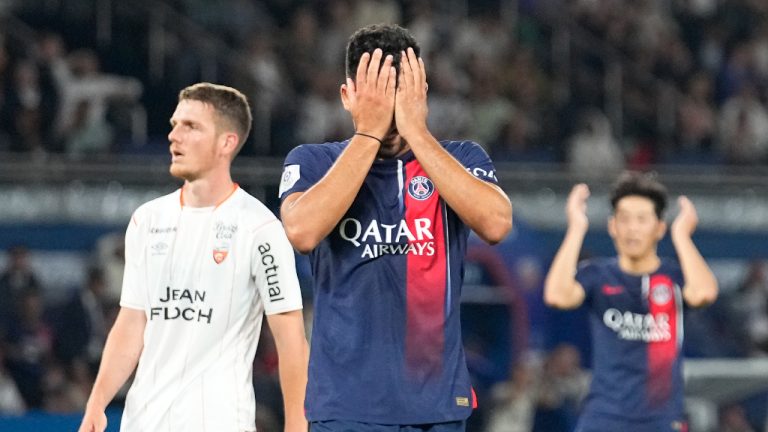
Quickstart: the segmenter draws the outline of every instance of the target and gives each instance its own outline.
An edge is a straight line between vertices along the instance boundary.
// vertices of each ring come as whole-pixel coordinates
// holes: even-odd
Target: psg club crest
[[[408,183],[408,192],[411,197],[417,200],[425,200],[429,198],[433,193],[435,189],[433,184],[431,180],[424,176],[416,176]]]
[[[663,305],[669,302],[672,296],[672,292],[671,287],[666,284],[661,284],[654,286],[651,295],[652,300],[655,304],[659,305]]]

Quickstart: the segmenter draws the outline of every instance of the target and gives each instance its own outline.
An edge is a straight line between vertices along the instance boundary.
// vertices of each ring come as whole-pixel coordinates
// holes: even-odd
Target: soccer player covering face
[[[315,308],[306,405],[311,431],[400,431],[420,424],[419,431],[461,431],[475,403],[461,343],[459,314],[463,261],[469,228],[490,244],[501,241],[511,229],[511,203],[498,186],[492,162],[478,144],[466,141],[437,141],[427,128],[427,92],[426,71],[415,40],[405,29],[394,25],[376,25],[357,30],[347,46],[347,78],[340,90],[343,106],[350,113],[357,133],[346,141],[298,146],[287,156],[280,191],[282,200],[281,215],[290,241],[298,251],[310,254],[314,282]]]
[[[121,424],[121,431],[255,431],[255,399],[252,381],[252,365],[264,313],[274,336],[280,363],[280,377],[286,414],[285,431],[307,431],[303,409],[308,351],[301,312],[302,306],[292,248],[279,221],[266,207],[232,182],[229,165],[247,138],[251,123],[250,109],[244,95],[232,88],[202,82],[182,90],[170,126],[171,174],[185,181],[181,189],[137,208],[128,226],[126,236],[126,262],[119,314],[107,340],[98,373],[79,432],[104,431],[106,424],[104,409],[137,366],[135,378],[128,394]]]
[[[685,431],[681,361],[684,304],[693,307],[707,305],[716,299],[718,288],[716,280],[691,238],[698,222],[695,206],[683,195],[678,200],[679,212],[669,230],[680,263],[657,256],[657,244],[665,234],[667,227],[662,217],[666,204],[666,190],[649,175],[628,173],[620,178],[612,193],[611,201],[613,213],[608,222],[608,230],[617,251],[617,257],[586,261],[577,269],[578,256],[589,224],[586,213],[589,190],[585,184],[576,185],[569,195],[566,207],[568,225],[565,237],[546,278],[544,295],[546,303],[557,308],[572,309],[584,303],[588,306],[593,348],[593,382],[577,428],[579,432],[633,431],[638,432]]]

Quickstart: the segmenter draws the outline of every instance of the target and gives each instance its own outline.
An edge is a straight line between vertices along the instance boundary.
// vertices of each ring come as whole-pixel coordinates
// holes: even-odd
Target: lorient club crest
[[[227,224],[218,220],[214,226],[215,240],[213,251],[213,258],[217,265],[226,259],[232,239],[238,228],[236,224]]]
[[[422,176],[416,176],[408,183],[408,192],[411,197],[417,200],[425,200],[429,198],[433,193],[435,188],[432,182],[429,178]]]
[[[224,247],[220,247],[218,248],[214,248],[213,251],[213,258],[217,265],[218,264],[219,264],[225,260],[228,255],[228,249]]]

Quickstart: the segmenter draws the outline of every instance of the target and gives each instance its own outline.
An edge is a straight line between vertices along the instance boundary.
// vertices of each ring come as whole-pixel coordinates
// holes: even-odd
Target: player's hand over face
[[[427,128],[426,124],[428,111],[427,100],[427,87],[425,66],[423,60],[417,57],[413,49],[408,47],[407,52],[401,54],[400,72],[398,82],[395,105],[395,118],[398,134],[408,140],[409,136],[424,132]]]
[[[364,133],[382,139],[389,132],[393,118],[396,74],[395,69],[392,65],[393,58],[390,54],[382,60],[383,51],[377,48],[372,54],[364,53],[359,62],[354,83],[349,77],[345,86],[348,103],[347,107],[351,114],[356,128],[356,132]]]
[[[107,425],[107,419],[105,413],[99,411],[86,409],[85,414],[78,432],[102,432],[106,429]]]
[[[672,224],[671,229],[671,236],[690,236],[694,233],[698,223],[698,219],[697,212],[692,202],[685,196],[681,196],[678,198],[679,212]]]
[[[575,229],[585,233],[588,229],[589,223],[586,211],[587,211],[587,200],[590,195],[589,187],[585,184],[581,183],[573,187],[568,197],[566,205],[566,213],[569,229]]]

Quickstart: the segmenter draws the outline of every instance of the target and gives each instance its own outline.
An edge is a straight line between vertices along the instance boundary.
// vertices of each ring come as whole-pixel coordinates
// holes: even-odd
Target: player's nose
[[[174,127],[175,128],[172,128],[167,137],[170,143],[173,144],[174,142],[178,142],[178,133],[175,131],[178,130]]]

